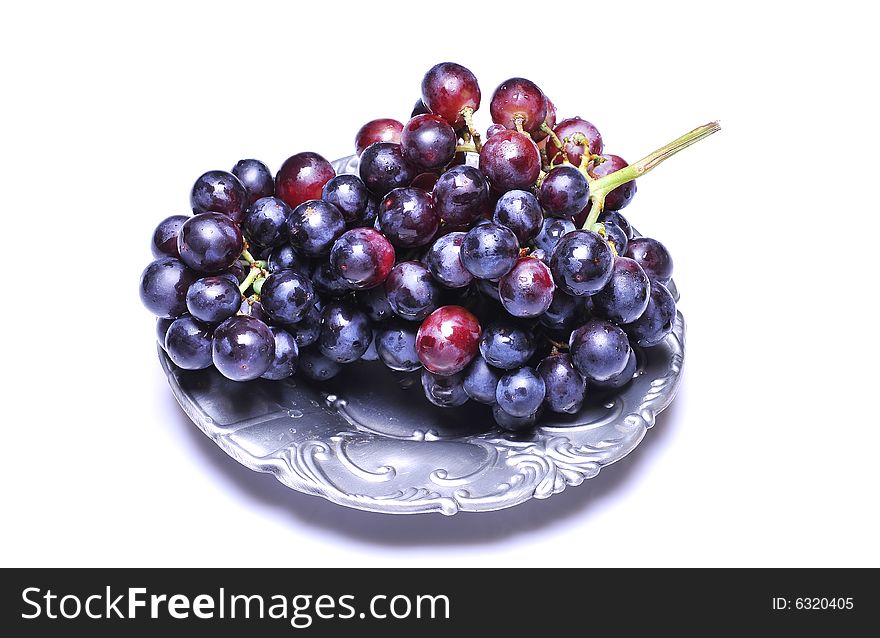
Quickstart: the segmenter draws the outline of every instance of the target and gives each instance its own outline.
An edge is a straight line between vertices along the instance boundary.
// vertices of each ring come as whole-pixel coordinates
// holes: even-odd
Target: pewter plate
[[[536,429],[518,436],[496,429],[488,407],[472,403],[453,409],[436,408],[423,398],[417,375],[399,375],[374,362],[350,364],[333,380],[317,385],[294,377],[284,381],[258,380],[240,384],[227,379],[214,369],[190,371],[178,369],[160,348],[159,358],[175,397],[192,421],[226,453],[250,469],[270,473],[290,488],[357,509],[398,514],[437,512],[449,515],[462,511],[486,512],[511,507],[532,498],[545,498],[597,475],[600,469],[623,458],[639,444],[659,413],[670,404],[678,388],[684,356],[685,322],[679,311],[671,334],[659,346],[639,352],[637,374],[623,390],[603,396],[594,394],[577,415],[546,413]],[[334,163],[338,173],[351,172],[356,160],[345,158]]]

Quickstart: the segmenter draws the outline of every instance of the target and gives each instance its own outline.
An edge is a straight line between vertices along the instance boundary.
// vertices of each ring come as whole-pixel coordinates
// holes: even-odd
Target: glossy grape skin
[[[225,376],[235,381],[245,381],[258,378],[268,370],[274,359],[275,342],[273,333],[265,323],[251,316],[237,315],[226,320],[215,329],[213,338],[212,357],[215,367]]]
[[[670,253],[662,243],[654,239],[645,237],[637,237],[630,241],[624,254],[638,263],[650,279],[665,284],[669,283],[673,270],[673,263]]]
[[[237,260],[232,263],[228,269],[219,274],[222,276],[225,275],[229,277],[231,281],[237,285],[243,283],[250,269],[244,266],[241,261]]]
[[[350,363],[359,359],[367,349],[372,339],[372,330],[368,317],[352,303],[341,301],[331,301],[324,306],[322,313],[320,337],[318,341],[322,354],[330,359],[339,363]]]
[[[577,214],[584,209],[589,201],[590,191],[588,181],[581,171],[570,165],[553,167],[546,175],[539,190],[538,199],[544,210],[549,216],[567,218]]]
[[[383,235],[373,229],[357,228],[345,232],[334,244],[330,254],[330,262],[334,271],[354,288],[362,289],[375,287],[383,282],[394,265],[395,259],[395,252],[393,247]]]
[[[519,244],[514,233],[510,229],[491,222],[474,226],[466,235],[462,243],[460,251],[460,256],[463,266],[476,277],[483,279],[498,279],[508,272],[514,265],[519,255]]]
[[[544,219],[534,241],[536,247],[544,251],[551,256],[561,238],[568,233],[577,229],[575,225],[570,219],[548,218]]]
[[[265,197],[259,199],[248,208],[244,215],[241,227],[250,242],[258,246],[273,248],[283,243],[287,238],[287,220],[291,213],[290,207],[280,199],[273,197]]]
[[[192,210],[195,214],[211,212],[224,214],[236,222],[240,222],[247,205],[247,194],[243,185],[232,173],[216,170],[205,172],[196,180],[191,191],[190,202]]]
[[[462,371],[478,353],[481,328],[477,318],[468,310],[460,306],[448,305],[439,308],[430,314],[422,323],[418,330],[416,341],[416,349],[419,359],[426,369],[436,374],[449,375]]]
[[[429,111],[442,117],[458,131],[465,123],[464,119],[461,114],[464,108],[470,108],[474,111],[479,110],[481,94],[477,80],[473,73],[466,68],[458,64],[450,62],[444,62],[434,66],[425,75],[421,83],[422,101]]]
[[[502,375],[502,371],[489,365],[482,356],[476,356],[464,372],[463,387],[469,398],[484,404],[494,405],[497,385]]]
[[[420,97],[415,103],[410,116],[411,118],[423,114],[430,113],[430,111],[425,105]]]
[[[406,261],[398,264],[394,267],[385,282],[385,288],[388,302],[395,314],[400,317],[412,321],[421,321],[439,306],[440,290],[429,271],[423,264],[413,261]]]
[[[539,363],[536,370],[545,383],[546,394],[545,401],[548,407],[554,412],[575,414],[580,410],[585,396],[586,388],[586,380],[575,367],[569,354],[560,353],[548,356]]]
[[[416,340],[417,330],[414,323],[398,320],[376,329],[375,334],[376,348],[379,359],[389,368],[396,371],[409,372],[415,371],[422,367],[416,348]]]
[[[231,172],[237,177],[244,187],[247,194],[247,206],[253,205],[259,198],[274,196],[274,179],[272,173],[264,163],[255,159],[243,159],[236,163]]]
[[[301,152],[290,157],[284,162],[276,175],[275,182],[275,194],[287,204],[292,209],[309,200],[317,200],[321,198],[324,185],[337,174],[330,163],[322,156],[313,152]]]
[[[403,129],[403,124],[395,119],[387,118],[380,118],[368,122],[361,127],[357,133],[355,139],[355,147],[357,156],[361,156],[365,149],[372,144],[379,142],[385,142],[399,144],[401,139],[401,133]]]
[[[630,382],[634,377],[637,367],[637,358],[635,352],[631,349],[626,365],[621,373],[605,381],[601,381],[591,380],[590,385],[594,388],[598,388],[604,390],[615,390],[621,388]]]
[[[181,261],[194,270],[207,273],[217,273],[230,267],[243,252],[243,237],[238,225],[225,215],[218,213],[202,213],[189,218],[181,227],[178,237],[178,250]]]
[[[539,260],[532,257],[523,257],[518,260],[510,271],[500,278],[498,287],[500,299],[503,306],[512,316],[524,318],[539,317],[547,311],[551,304],[556,287],[549,267]]]
[[[648,304],[645,310],[639,318],[623,327],[633,342],[642,347],[651,347],[661,343],[672,330],[676,314],[676,304],[672,295],[662,283],[652,282]]]
[[[408,187],[406,188],[396,188],[389,192],[382,202],[379,213],[379,224],[383,234],[394,246],[405,248],[424,246],[431,242],[439,227],[440,219],[434,208],[431,194],[416,188]]]
[[[295,373],[297,366],[299,351],[298,345],[294,337],[287,331],[283,329],[275,327],[269,327],[274,337],[274,353],[272,361],[267,371],[262,374],[262,378],[273,380],[279,380],[287,378],[291,376]]]
[[[187,309],[192,316],[202,321],[210,323],[218,323],[238,313],[242,298],[239,288],[227,278],[220,276],[204,277],[196,281],[190,286],[186,296]]]
[[[575,367],[587,380],[606,381],[620,374],[626,366],[631,348],[626,334],[620,327],[601,319],[592,319],[572,332],[569,342],[570,354]]]
[[[546,393],[545,383],[542,377],[531,367],[522,367],[516,370],[502,375],[496,389],[496,404],[506,413],[512,416],[523,418],[535,413],[544,401]]]
[[[605,232],[605,240],[610,246],[613,242],[614,249],[618,255],[624,255],[628,245],[628,239],[624,230],[612,222],[604,222],[603,225]]]
[[[345,223],[342,215],[338,208],[331,204],[320,200],[311,200],[302,203],[293,210],[287,219],[287,232],[291,244],[308,256],[315,257],[328,253],[336,240],[340,237],[345,230]]]
[[[442,285],[448,288],[460,288],[468,286],[473,281],[473,276],[464,266],[460,258],[460,248],[465,236],[464,232],[450,232],[436,240],[429,249],[424,261],[435,279]]]
[[[371,320],[378,322],[385,321],[396,316],[388,300],[385,286],[378,286],[370,289],[358,291],[355,296],[358,303]]]
[[[341,371],[342,367],[339,363],[330,359],[323,355],[317,346],[311,346],[301,350],[299,354],[298,369],[303,376],[314,381],[326,381],[336,376]]]
[[[492,188],[499,192],[505,192],[511,190],[527,190],[535,184],[541,169],[540,151],[528,135],[509,130],[494,135],[485,141],[479,157],[479,169],[487,177]]]
[[[632,259],[618,256],[614,258],[613,272],[611,277],[604,287],[591,298],[594,314],[620,324],[634,322],[644,311],[648,304],[650,285],[649,279],[640,266]]]
[[[173,321],[169,326],[165,336],[163,347],[174,364],[183,369],[190,370],[198,370],[207,368],[212,365],[212,327],[208,324],[189,316],[184,316]]]
[[[461,373],[445,376],[432,373],[424,368],[421,373],[422,388],[427,399],[436,406],[447,408],[460,406],[467,402],[468,396],[463,389],[463,377]]]
[[[307,259],[302,256],[294,247],[289,244],[285,243],[273,249],[268,258],[267,263],[269,272],[276,272],[280,270],[291,269],[298,270],[305,272],[308,264]]]
[[[615,211],[619,210],[627,206],[633,199],[637,191],[636,181],[634,180],[617,187],[607,194],[604,203],[604,210]],[[600,163],[594,162],[590,165],[589,172],[594,178],[600,178],[628,166],[628,163],[619,156],[610,154],[605,154],[600,157],[606,161]]]
[[[300,320],[294,324],[284,324],[284,328],[292,335],[299,348],[304,348],[316,342],[320,336],[321,326],[321,310],[317,304],[313,304],[308,309]]]
[[[198,275],[181,261],[171,257],[163,257],[152,262],[144,270],[141,276],[139,290],[141,300],[145,307],[153,314],[159,317],[174,319],[186,313],[186,296],[188,288],[197,279]]]
[[[167,256],[179,258],[179,253],[177,245],[177,239],[181,227],[190,217],[186,215],[174,215],[168,217],[158,224],[153,234],[151,246],[152,257],[159,258]]]
[[[369,192],[362,180],[355,175],[345,174],[334,177],[325,184],[322,191],[322,199],[338,208],[342,214],[346,224],[352,224],[363,219],[369,199]]]
[[[503,429],[512,432],[519,432],[533,428],[537,424],[538,413],[532,414],[525,417],[518,417],[511,415],[506,412],[499,406],[496,403],[492,408],[493,417],[497,425]]]
[[[559,150],[552,142],[548,144],[547,149],[548,158],[551,164],[561,164],[566,154],[569,162],[575,166],[579,166],[585,151],[584,146],[570,141],[566,142],[564,138],[573,136],[577,133],[583,134],[587,141],[587,148],[590,154],[601,154],[603,149],[602,137],[597,128],[589,122],[578,117],[564,119],[552,130],[563,143],[563,149]]]
[[[515,130],[517,118],[521,123],[523,130],[528,133],[538,130],[546,118],[548,106],[547,98],[538,86],[533,82],[524,78],[512,78],[501,83],[494,91],[490,104],[490,113],[493,122],[504,126],[508,129]]]
[[[446,222],[450,224],[469,224],[482,215],[489,207],[489,190],[485,179],[478,169],[464,164],[450,168],[441,175],[434,186],[432,193],[435,208],[438,215]]]
[[[500,124],[492,124],[487,130],[486,135],[486,139],[491,137],[498,133],[508,130],[506,127]]]
[[[315,261],[313,270],[311,271],[313,285],[316,291],[323,295],[330,297],[342,297],[347,295],[355,289],[347,280],[343,279],[326,259],[320,259]]]
[[[598,216],[598,221],[607,224],[609,223],[615,225],[623,230],[628,240],[633,240],[634,234],[632,227],[626,218],[622,214],[617,211],[611,211],[605,210]]]
[[[419,173],[418,169],[405,160],[399,144],[387,142],[378,142],[368,147],[361,156],[359,167],[359,176],[370,191],[379,197],[383,197],[393,189],[409,186],[414,179]]]
[[[296,323],[308,312],[315,300],[315,293],[311,282],[308,277],[296,270],[282,270],[270,274],[262,285],[260,300],[265,311],[276,321],[288,324]]]
[[[401,149],[405,158],[410,164],[423,170],[436,170],[444,167],[451,162],[456,152],[457,136],[454,130],[443,117],[433,114],[423,114],[415,117],[405,124],[401,133],[400,140]]]
[[[553,298],[549,307],[539,318],[540,323],[551,330],[570,330],[584,322],[587,315],[587,310],[584,297],[573,296],[557,288],[553,294]]]
[[[503,370],[509,370],[517,368],[525,364],[534,354],[537,348],[536,338],[533,331],[525,326],[506,319],[501,319],[489,324],[484,330],[480,340],[479,349],[481,354],[488,364]]]
[[[507,227],[514,232],[521,247],[525,245],[538,234],[544,219],[542,208],[536,197],[531,192],[520,190],[512,190],[502,195],[496,204],[493,216],[493,220],[496,224]]]
[[[552,254],[550,267],[556,284],[566,292],[578,296],[592,295],[602,289],[611,277],[613,269],[613,255],[607,243],[595,232],[582,230],[571,232],[562,237]]]
[[[555,106],[551,100],[547,97],[547,113],[544,120],[544,123],[548,129],[552,130],[556,126],[557,120],[557,112]],[[538,128],[530,134],[533,140],[537,143],[546,140],[549,134],[540,128]],[[548,140],[544,143],[551,145],[551,148],[555,148],[555,144],[552,140]]]

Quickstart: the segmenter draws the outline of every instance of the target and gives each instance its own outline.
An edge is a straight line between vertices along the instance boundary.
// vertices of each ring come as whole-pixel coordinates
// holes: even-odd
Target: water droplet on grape
[[[612,402],[608,402],[604,404],[604,406],[605,408],[610,409],[614,407],[614,403]]]
[[[294,418],[300,418],[303,416],[303,412],[301,410],[297,409],[292,409],[287,411],[287,413],[289,417]]]

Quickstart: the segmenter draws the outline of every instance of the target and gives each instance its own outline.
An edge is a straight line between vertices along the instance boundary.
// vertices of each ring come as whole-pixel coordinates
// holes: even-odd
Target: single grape
[[[156,334],[158,343],[163,350],[165,350],[165,339],[169,328],[175,319],[161,317],[157,317],[156,322]]]
[[[276,272],[280,270],[291,269],[298,270],[305,272],[307,268],[308,262],[294,247],[287,243],[285,243],[273,249],[267,261],[269,272]]]
[[[485,179],[478,169],[472,166],[460,165],[451,168],[442,174],[436,182],[432,194],[435,208],[438,215],[446,222],[450,224],[470,224],[489,209],[489,189]]]
[[[399,144],[387,142],[378,142],[369,146],[361,156],[359,167],[359,176],[371,192],[380,197],[384,197],[388,192],[396,188],[409,186],[418,173],[417,169],[407,162],[403,155],[402,150]]]
[[[496,224],[507,227],[515,233],[521,247],[525,245],[538,234],[544,220],[542,208],[536,197],[531,192],[520,190],[512,190],[501,196],[496,204],[493,216],[493,220]]]
[[[253,205],[258,199],[274,195],[274,179],[272,173],[264,163],[255,159],[243,159],[236,163],[231,172],[236,176],[245,188],[247,195],[247,206]]]
[[[321,200],[311,200],[302,203],[293,209],[287,220],[287,231],[291,244],[309,256],[314,257],[328,253],[336,240],[345,230],[345,223],[341,212],[334,205]]]
[[[372,339],[372,331],[368,316],[351,303],[342,301],[332,301],[325,305],[322,312],[321,329],[319,345],[323,355],[339,363],[350,363],[356,361],[364,354]]]
[[[178,367],[189,370],[196,370],[208,368],[212,365],[212,330],[211,326],[192,317],[186,316],[174,320],[170,325],[166,334],[164,347],[169,357]]]
[[[617,211],[627,206],[632,200],[637,190],[636,180],[634,180],[617,187],[607,194],[604,203],[604,210]],[[594,160],[589,169],[590,174],[595,178],[600,178],[626,167],[628,163],[617,155],[605,154],[600,156],[603,161],[600,163]]]
[[[551,269],[556,283],[567,293],[578,296],[592,295],[602,289],[611,277],[613,270],[613,255],[607,243],[595,232],[581,230],[568,233],[561,238],[551,256]]]
[[[334,244],[330,254],[330,263],[335,272],[355,288],[363,289],[375,287],[385,281],[395,262],[395,252],[393,247],[384,236],[375,230],[366,228],[357,228],[345,232]]]
[[[430,112],[420,97],[415,103],[412,111],[410,117],[415,117],[419,115],[425,114]]]
[[[637,357],[632,349],[625,367],[622,372],[604,381],[591,380],[592,387],[599,388],[605,390],[621,388],[631,381],[636,373],[637,365]]]
[[[449,375],[457,373],[464,369],[477,354],[481,332],[481,327],[476,317],[466,309],[460,306],[447,305],[437,309],[424,320],[418,330],[416,344],[418,357],[425,368],[436,374]]]
[[[341,277],[331,265],[329,260],[321,259],[315,261],[312,273],[312,279],[313,285],[317,292],[323,295],[336,298],[345,296],[352,292],[354,288],[348,281]]]
[[[181,261],[194,270],[207,273],[217,273],[230,267],[243,252],[243,237],[238,225],[225,215],[218,213],[202,213],[189,218],[181,227],[178,237],[178,250]]]
[[[273,333],[265,323],[251,316],[237,315],[226,320],[217,327],[214,332],[212,355],[214,365],[223,375],[235,381],[245,381],[258,378],[269,369],[274,359],[275,341]]]
[[[499,408],[508,414],[520,418],[535,414],[545,398],[546,390],[543,378],[531,367],[522,367],[517,370],[505,373],[499,380],[496,390],[496,402]]]
[[[465,370],[464,375],[463,387],[469,398],[484,404],[494,404],[497,385],[502,375],[502,371],[489,365],[482,356],[476,356]]]
[[[306,378],[316,381],[326,381],[334,377],[341,371],[342,367],[339,363],[328,358],[321,353],[320,349],[315,346],[311,346],[301,350],[299,354],[298,369]]]
[[[620,374],[625,368],[631,349],[626,333],[616,325],[601,319],[592,319],[572,332],[569,343],[571,357],[576,369],[589,380],[606,381]]]
[[[250,269],[245,266],[240,260],[235,260],[227,270],[221,273],[221,275],[228,275],[231,281],[237,285],[238,285],[244,282]]]
[[[568,218],[582,211],[589,201],[590,189],[586,178],[582,172],[573,166],[564,165],[552,168],[546,175],[539,190],[538,199],[545,212],[550,216]]]
[[[233,283],[227,278],[219,276],[212,276],[197,280],[190,287],[186,296],[187,308],[192,316],[204,322],[215,323],[221,322],[237,313],[242,300],[242,296],[237,285]]]
[[[196,279],[198,275],[179,260],[171,257],[164,257],[154,261],[145,268],[141,276],[139,290],[141,301],[150,312],[157,316],[172,319],[179,317],[187,311],[186,302],[187,290]]]
[[[557,114],[555,106],[549,98],[547,100],[547,113],[544,120],[547,129],[551,130],[556,126],[557,120]],[[556,148],[554,142],[551,140],[547,140],[548,134],[541,127],[530,133],[532,138],[536,143],[541,142],[546,140],[545,144],[552,145],[548,148]]]
[[[322,191],[322,199],[338,208],[342,214],[346,224],[353,224],[363,219],[365,214],[368,203],[369,193],[366,186],[360,178],[354,175],[345,174],[334,177],[325,184]]]
[[[425,264],[429,269],[434,278],[442,285],[449,288],[461,288],[469,285],[473,279],[473,275],[465,268],[460,258],[460,249],[465,237],[465,232],[452,232],[442,236],[431,245],[425,258]]]
[[[385,282],[385,287],[388,302],[395,314],[404,319],[415,321],[421,321],[439,306],[440,290],[427,268],[419,262],[411,261],[406,261],[398,264],[394,267]]]
[[[633,322],[623,327],[633,342],[642,347],[651,347],[661,343],[672,330],[676,313],[676,307],[675,300],[663,284],[656,282],[652,282],[648,304],[641,316]]]
[[[272,362],[266,372],[261,375],[264,378],[272,380],[279,380],[287,378],[291,376],[295,373],[297,367],[299,348],[294,336],[287,331],[283,329],[275,327],[269,327],[274,337],[274,354]]]
[[[634,234],[632,227],[626,218],[620,213],[616,211],[606,211],[601,212],[597,220],[605,224],[611,223],[623,230],[628,240],[633,240]]]
[[[461,373],[445,376],[434,374],[424,368],[421,373],[421,380],[424,393],[427,399],[436,406],[447,408],[460,406],[467,402],[468,396],[463,389],[463,377]]]
[[[469,108],[476,112],[480,105],[481,94],[477,80],[473,73],[466,68],[456,63],[446,62],[435,65],[425,75],[422,81],[422,101],[429,111],[442,117],[458,131],[465,123],[462,113],[464,109]]]
[[[242,229],[249,241],[258,246],[273,248],[283,243],[287,238],[287,229],[286,224],[291,212],[290,207],[280,199],[273,197],[265,197],[259,199],[251,205],[245,213],[242,223]]]
[[[532,414],[525,417],[517,417],[509,414],[496,404],[492,406],[492,411],[493,417],[498,426],[505,430],[512,432],[518,432],[530,429],[536,425],[538,414]]]
[[[487,363],[497,368],[508,370],[517,368],[525,364],[536,352],[537,345],[533,331],[524,325],[505,319],[499,319],[489,324],[482,334],[479,346],[480,352]]]
[[[174,215],[168,217],[158,224],[153,234],[151,248],[152,253],[155,258],[159,258],[167,256],[179,258],[179,253],[177,245],[177,239],[181,227],[190,217],[186,215]]]
[[[519,255],[519,244],[513,231],[505,227],[492,222],[474,226],[466,235],[461,245],[460,258],[465,268],[476,277],[483,279],[497,279],[511,270]]]
[[[575,224],[569,219],[549,218],[543,220],[541,227],[535,238],[535,243],[536,247],[551,255],[562,237],[568,233],[576,230]]]
[[[417,188],[396,188],[389,192],[382,202],[379,213],[379,224],[384,235],[394,246],[405,248],[423,246],[431,242],[438,229],[440,220],[434,208],[430,194]]]
[[[479,169],[487,177],[492,188],[499,192],[503,192],[516,189],[527,190],[535,184],[541,169],[541,162],[539,150],[529,136],[515,131],[508,130],[497,134],[487,139],[479,155]]]
[[[624,230],[611,221],[603,222],[603,226],[605,231],[605,240],[609,245],[613,245],[615,252],[619,255],[623,255],[627,249],[628,243],[628,239]]]
[[[550,165],[561,164],[566,156],[569,162],[575,166],[579,166],[585,151],[585,145],[574,140],[581,139],[586,142],[586,150],[592,155],[602,153],[603,144],[601,135],[596,127],[589,122],[579,117],[574,117],[563,120],[552,130],[563,143],[563,149],[559,150],[551,141],[546,148]]]
[[[335,176],[335,171],[330,163],[322,156],[313,152],[301,152],[290,157],[283,163],[276,176],[275,183],[275,194],[293,209],[302,203],[311,200],[317,200],[321,198],[324,185]]]
[[[378,328],[375,333],[376,347],[378,356],[388,368],[396,371],[409,372],[415,371],[422,367],[416,348],[416,339],[417,331],[414,323],[397,320]]]
[[[380,285],[370,289],[362,290],[357,291],[355,296],[358,303],[371,320],[378,322],[384,321],[393,318],[395,315],[390,304],[389,304],[385,287]]]
[[[648,277],[666,285],[671,278],[673,270],[673,263],[670,253],[662,243],[654,239],[643,237],[638,237],[631,240],[628,244],[625,255],[635,261],[641,266]]]
[[[551,304],[556,287],[549,267],[539,260],[532,257],[523,257],[518,259],[512,269],[506,274],[500,278],[498,287],[501,303],[508,312],[515,317],[530,318],[541,316],[547,311]]]
[[[549,307],[539,318],[541,324],[552,330],[570,330],[584,322],[587,315],[587,310],[584,297],[572,296],[558,288],[553,292],[553,298]]]
[[[284,324],[285,330],[291,334],[296,342],[297,346],[301,349],[316,342],[320,336],[321,326],[321,317],[322,313],[320,307],[316,304],[312,304],[308,309],[302,318],[296,324]]]
[[[493,124],[487,129],[486,138],[487,139],[491,137],[498,133],[508,130],[506,127],[500,124]]]
[[[226,215],[236,222],[240,222],[247,205],[247,194],[244,187],[235,175],[224,171],[214,170],[205,173],[196,180],[191,191],[190,202],[192,209],[195,214],[212,212]]]
[[[432,114],[424,114],[412,118],[403,128],[400,138],[401,149],[406,160],[411,164],[424,170],[430,170],[441,169],[451,162],[456,152],[457,136],[454,130],[443,117]]]
[[[493,122],[504,125],[508,129],[517,130],[517,122],[527,134],[539,129],[547,115],[548,104],[546,96],[534,82],[523,78],[512,78],[502,83],[496,88],[490,103],[490,113]]]
[[[403,127],[402,123],[396,120],[388,118],[383,118],[369,121],[361,127],[355,137],[356,155],[361,156],[364,150],[372,144],[379,142],[387,142],[399,144]]]
[[[544,381],[546,392],[545,400],[548,407],[554,412],[575,414],[580,410],[585,396],[586,382],[584,378],[575,367],[569,354],[554,354],[543,359],[537,367],[537,372]]]
[[[263,283],[260,295],[260,300],[265,311],[276,321],[287,324],[295,323],[301,320],[309,310],[315,301],[315,294],[311,281],[303,274],[295,270],[282,270],[270,274]]]
[[[593,311],[596,316],[606,318],[619,324],[635,321],[645,310],[648,304],[650,285],[649,279],[641,267],[632,259],[618,256],[614,258],[614,262],[612,276],[603,288],[592,297]]]

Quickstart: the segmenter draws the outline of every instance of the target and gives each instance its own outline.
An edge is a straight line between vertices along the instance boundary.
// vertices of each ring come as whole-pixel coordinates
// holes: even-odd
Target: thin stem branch
[[[246,291],[260,274],[262,270],[257,266],[253,264],[247,276],[244,281],[240,284],[239,289],[243,295]]]

